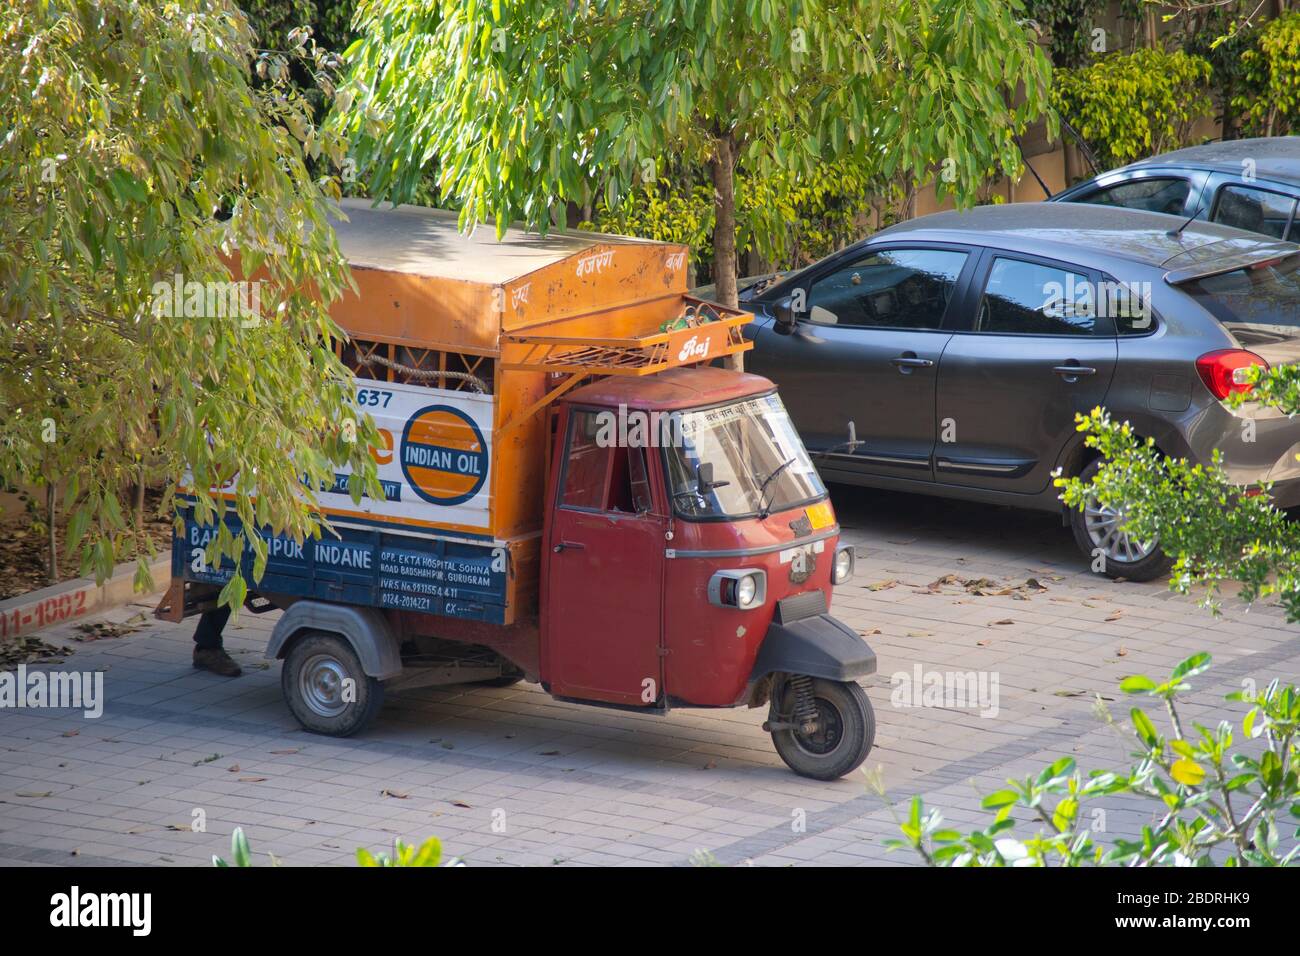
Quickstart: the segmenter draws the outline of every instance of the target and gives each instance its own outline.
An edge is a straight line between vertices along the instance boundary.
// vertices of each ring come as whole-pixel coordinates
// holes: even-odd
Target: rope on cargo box
[[[405,375],[412,379],[419,380],[448,379],[467,382],[478,394],[487,394],[488,390],[484,382],[475,375],[465,372],[431,370],[419,369],[399,363],[377,355],[373,355],[358,359],[358,364],[368,365],[373,363]]]

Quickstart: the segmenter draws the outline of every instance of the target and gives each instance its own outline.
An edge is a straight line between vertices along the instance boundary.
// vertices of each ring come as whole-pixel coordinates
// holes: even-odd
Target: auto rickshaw
[[[357,408],[373,416],[384,442],[372,450],[386,496],[353,505],[343,475],[318,497],[329,525],[320,540],[294,541],[266,533],[269,557],[262,579],[251,582],[252,555],[243,560],[252,611],[282,610],[265,653],[283,662],[282,688],[291,713],[310,731],[337,736],[356,734],[377,714],[386,691],[433,684],[537,682],[556,699],[663,715],[675,707],[769,707],[765,725],[779,754],[795,773],[821,780],[840,778],[862,764],[874,740],[874,712],[857,679],[875,671],[876,657],[860,634],[828,614],[832,588],[853,575],[853,550],[841,546],[829,497],[770,380],[707,363],[752,348],[740,331],[751,315],[692,298],[687,291],[684,247],[581,232],[538,236],[511,228],[502,241],[458,232],[454,214],[405,206],[385,211],[347,200],[338,233],[359,289],[333,309],[349,338],[336,346],[357,377]],[[196,559],[215,532],[188,513],[173,550],[173,582],[159,613],[174,620],[210,608],[235,567]]]

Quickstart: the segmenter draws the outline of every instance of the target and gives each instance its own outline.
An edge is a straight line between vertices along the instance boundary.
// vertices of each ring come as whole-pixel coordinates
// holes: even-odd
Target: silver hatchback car
[[[982,207],[965,212],[935,214],[892,227],[744,298],[756,317],[749,368],[778,382],[792,418],[827,480],[1061,512],[1083,550],[1110,576],[1146,581],[1167,571],[1169,562],[1155,541],[1138,541],[1123,531],[1121,515],[1099,507],[1065,512],[1053,482],[1053,472],[1088,475],[1099,465],[1075,428],[1075,416],[1102,405],[1170,455],[1206,463],[1217,448],[1233,481],[1247,487],[1271,480],[1278,506],[1300,505],[1300,421],[1255,405],[1231,410],[1222,400],[1249,388],[1244,369],[1300,361],[1300,246],[1256,234],[1168,215],[1088,205],[1032,203]]]

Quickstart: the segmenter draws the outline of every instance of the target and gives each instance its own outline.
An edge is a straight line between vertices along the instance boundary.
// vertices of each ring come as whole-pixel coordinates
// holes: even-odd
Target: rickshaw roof
[[[705,366],[672,368],[655,374],[640,377],[609,376],[575,389],[565,400],[575,404],[610,406],[624,405],[628,407],[649,410],[674,410],[707,406],[750,397],[774,390],[775,386],[769,379],[758,375]]]
[[[367,199],[343,199],[340,205],[348,220],[333,220],[341,251],[353,267],[495,285],[499,285],[584,252],[599,244],[655,245],[651,241],[615,235],[554,229],[545,236],[512,224],[499,242],[493,224],[480,224],[468,235],[459,231],[457,212],[410,205],[374,205]]]

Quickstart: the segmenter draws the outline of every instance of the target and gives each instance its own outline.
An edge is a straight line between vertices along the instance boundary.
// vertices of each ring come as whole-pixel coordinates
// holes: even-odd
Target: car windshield
[[[1300,337],[1300,256],[1293,255],[1187,283],[1183,288],[1216,317],[1246,347]]]
[[[665,450],[674,509],[686,518],[744,517],[791,508],[824,496],[826,491],[778,395],[773,394],[706,409],[673,413],[671,421],[673,439]],[[713,465],[713,486],[700,493],[696,470],[702,462]]]

